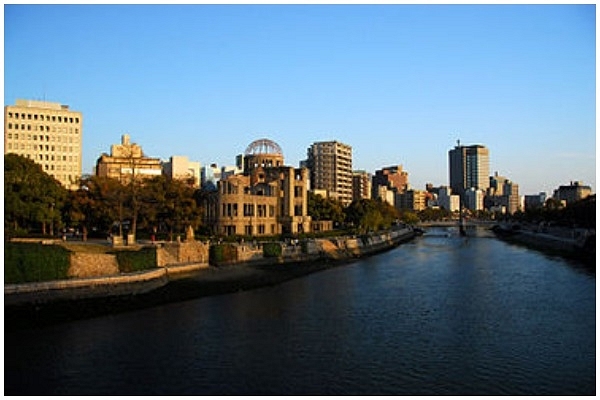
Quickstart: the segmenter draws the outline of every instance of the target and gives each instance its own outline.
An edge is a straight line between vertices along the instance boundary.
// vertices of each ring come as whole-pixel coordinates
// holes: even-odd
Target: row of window
[[[256,205],[249,203],[245,203],[243,206],[243,216],[248,217],[256,216],[259,217],[275,217],[275,206],[271,205],[262,204]],[[227,203],[222,205],[222,217],[238,217],[238,203]]]
[[[59,127],[58,130],[54,125],[52,128],[52,132],[75,134],[79,134],[79,128],[63,128]],[[8,123],[8,129],[22,130],[26,130],[31,131],[32,129],[32,125],[28,124],[29,125],[21,124],[22,125],[16,124]],[[33,130],[33,131],[50,132],[51,129],[50,126],[38,125],[33,125]]]
[[[20,119],[37,120],[44,121],[44,119],[47,121],[67,123],[74,123],[79,124],[79,117],[70,117],[64,116],[29,114],[13,112],[8,112],[8,118]]]
[[[37,154],[37,155],[29,153],[30,154],[18,152],[18,148],[11,149],[10,147],[6,150],[12,150],[17,151],[16,155],[17,154],[21,155],[28,158],[32,160],[47,161],[53,161],[75,163],[77,162],[77,156],[65,156],[50,154]],[[20,149],[23,150],[25,149]]]
[[[61,162],[59,161],[75,163],[77,162],[77,156],[57,156],[45,154],[40,154],[36,155],[17,152],[14,154],[17,154],[32,160],[36,161],[48,161]],[[69,171],[76,171],[77,169],[76,165],[57,165],[55,170]],[[51,170],[54,170],[55,165],[51,165]],[[48,170],[48,167],[45,167],[45,170]]]
[[[22,140],[31,140],[48,141],[46,142],[52,141],[68,143],[73,143],[73,137],[71,136],[63,137],[65,136],[45,135],[41,135],[21,134],[20,137],[18,133],[8,133],[7,138],[11,140],[13,139],[17,140],[21,139]],[[77,142],[77,140],[74,141]]]
[[[227,225],[223,227],[223,233],[229,236],[237,234],[235,225]],[[244,234],[248,236],[254,235],[255,233],[252,225],[245,225],[244,228]],[[266,234],[266,227],[263,223],[256,226],[257,230],[257,234],[261,235]],[[275,224],[270,224],[270,234],[276,234],[276,228]]]
[[[65,146],[35,145],[20,143],[7,143],[7,150],[26,150],[41,151],[56,152],[54,151],[69,153],[73,152],[73,146]]]

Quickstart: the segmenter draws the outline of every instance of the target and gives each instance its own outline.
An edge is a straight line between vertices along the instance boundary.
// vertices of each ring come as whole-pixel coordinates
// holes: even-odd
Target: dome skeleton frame
[[[245,151],[245,155],[271,154],[278,154],[283,155],[282,150],[280,146],[275,142],[269,139],[262,138],[264,139],[259,139],[254,141],[247,147]]]

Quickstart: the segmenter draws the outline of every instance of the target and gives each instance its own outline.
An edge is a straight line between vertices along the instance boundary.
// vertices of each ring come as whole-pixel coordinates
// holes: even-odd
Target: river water
[[[502,395],[594,395],[596,391],[596,275],[570,262],[497,240],[482,230],[473,231],[468,239],[458,237],[452,229],[432,228],[424,235],[391,251],[270,287],[164,305],[143,310],[60,324],[43,328],[5,332],[5,394],[66,395]]]

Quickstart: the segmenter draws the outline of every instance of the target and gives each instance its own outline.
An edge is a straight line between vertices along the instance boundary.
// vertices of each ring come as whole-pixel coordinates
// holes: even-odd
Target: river
[[[499,241],[484,230],[470,231],[470,238],[462,238],[449,228],[430,228],[424,236],[387,252],[270,287],[162,305],[146,309],[32,329],[5,332],[5,395],[487,395],[596,395],[596,274],[572,262]]]

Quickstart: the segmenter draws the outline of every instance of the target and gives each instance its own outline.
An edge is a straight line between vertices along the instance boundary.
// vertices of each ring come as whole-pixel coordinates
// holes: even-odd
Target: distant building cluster
[[[109,154],[103,152],[97,160],[94,173],[98,176],[116,179],[123,183],[161,175],[180,180],[205,192],[205,222],[220,234],[266,235],[308,232],[332,228],[325,221],[312,221],[308,213],[308,192],[338,201],[345,206],[358,199],[382,199],[400,210],[420,211],[433,206],[454,212],[464,209],[475,211],[487,210],[504,214],[512,214],[520,210],[544,206],[547,199],[546,193],[520,197],[518,184],[496,172],[490,176],[490,150],[482,145],[457,145],[448,152],[449,185],[436,187],[428,183],[424,191],[411,188],[408,173],[401,164],[384,167],[372,173],[353,169],[352,146],[335,140],[315,142],[308,147],[306,159],[300,162],[299,168],[285,165],[283,151],[277,143],[265,138],[255,140],[238,156],[234,166],[202,165],[186,156],[174,155],[165,161],[145,154],[140,145],[132,142],[129,134],[123,134],[120,143],[111,145]],[[17,100],[15,105],[5,106],[4,152],[18,154],[34,161],[67,188],[76,189],[82,174],[83,114],[58,103],[27,100]],[[592,194],[591,188],[576,180],[556,189],[552,197],[564,205],[584,198]]]

